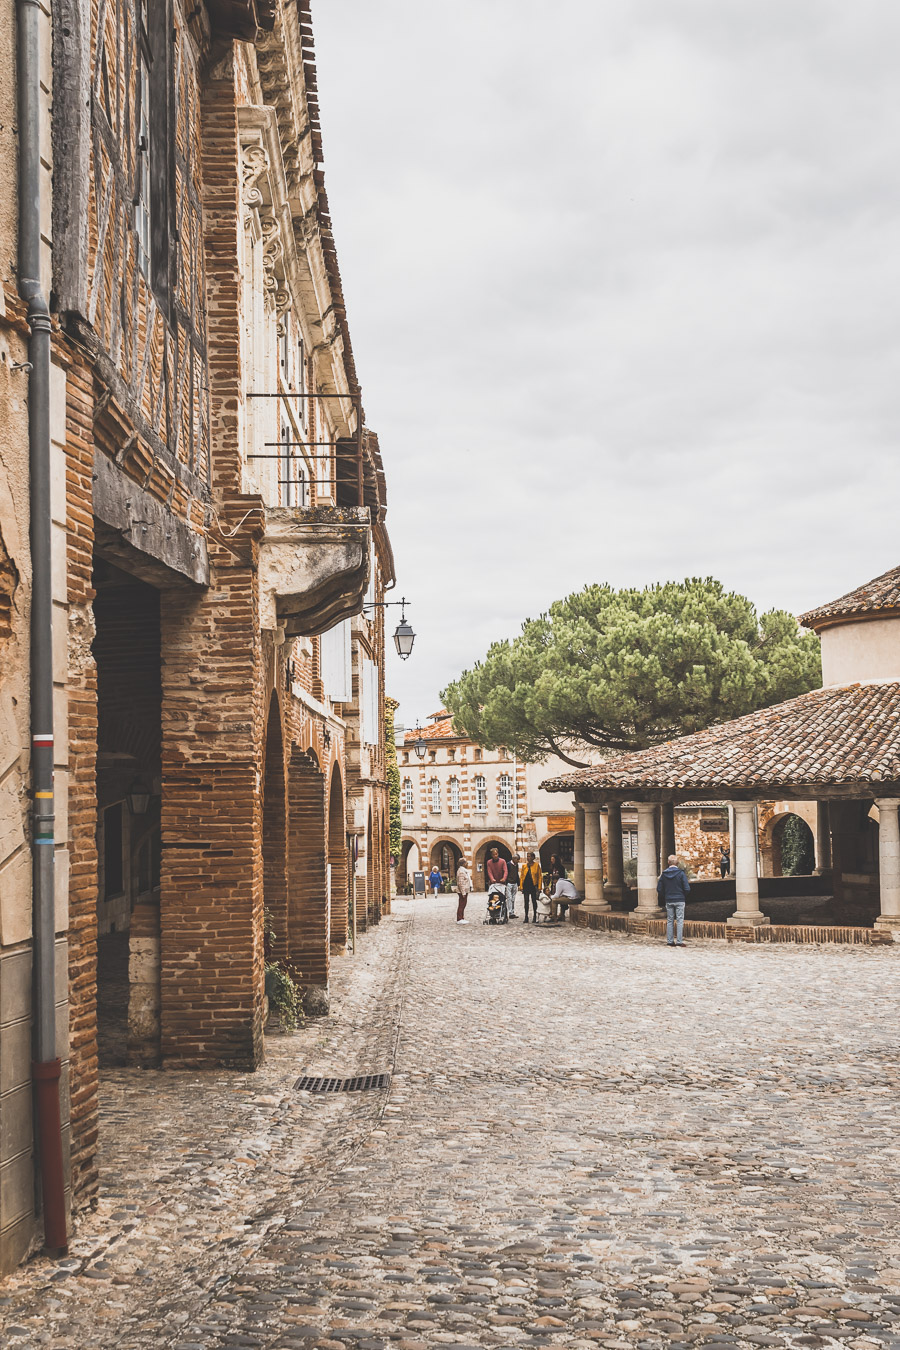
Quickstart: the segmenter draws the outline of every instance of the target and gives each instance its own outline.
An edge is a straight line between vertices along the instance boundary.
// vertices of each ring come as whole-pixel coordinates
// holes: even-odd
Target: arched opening
[[[476,889],[486,889],[486,862],[490,854],[491,849],[497,847],[500,857],[509,862],[512,856],[510,846],[500,839],[494,838],[488,840],[477,849],[475,856],[475,871],[473,875],[473,883]]]
[[[444,890],[452,888],[455,884],[456,873],[462,856],[462,849],[455,841],[448,839],[442,839],[432,844],[429,870],[436,865],[444,878]]]
[[[376,913],[376,890],[377,886],[376,863],[374,848],[374,836],[372,811],[370,806],[368,813],[366,851],[366,900],[367,924],[373,924],[377,922]]]
[[[273,693],[270,703],[266,732],[263,780],[262,841],[264,906],[266,912],[265,933],[266,958],[271,960],[286,959],[289,951],[286,806],[285,771],[280,711],[277,696]]]
[[[574,868],[574,832],[562,832],[548,836],[540,848],[539,853],[541,866],[545,875],[549,875],[551,870],[551,859],[554,855],[562,865],[567,876],[571,878]]]
[[[328,814],[328,875],[330,894],[330,942],[333,950],[342,951],[347,943],[349,911],[349,871],[345,827],[344,792],[339,770],[336,764],[332,770]]]
[[[305,988],[328,989],[330,938],[326,828],[327,810],[325,778],[313,751],[302,751],[295,745],[291,751],[288,776],[289,814],[288,818],[289,840],[288,932],[290,961]],[[327,999],[320,998],[314,1001],[304,1000],[307,1011],[314,1009],[316,1013],[327,1011]]]
[[[397,869],[397,887],[403,889],[412,887],[413,877],[414,872],[419,870],[419,851],[418,846],[414,840],[405,837],[401,841],[401,851]]]
[[[812,875],[815,867],[815,841],[813,833],[806,821],[797,814],[790,812],[774,816],[765,827],[761,849],[766,865],[763,871],[772,876]]]

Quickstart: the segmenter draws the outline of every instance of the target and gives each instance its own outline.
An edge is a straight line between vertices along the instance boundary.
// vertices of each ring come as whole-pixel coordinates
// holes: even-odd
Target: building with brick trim
[[[53,305],[52,407],[57,954],[67,1204],[77,1210],[96,1189],[97,1081],[104,1060],[186,1067],[254,1067],[263,1055],[265,911],[271,915],[272,956],[293,968],[312,1010],[326,1007],[330,962],[356,931],[378,921],[390,894],[384,747],[384,592],[395,583],[380,446],[365,422],[325,189],[310,6],[302,0],[224,0],[78,4],[63,0],[41,19],[46,69],[54,71],[43,114],[47,163],[44,288]],[[29,327],[14,273],[5,269],[0,303],[0,408],[8,434],[0,469],[0,744],[6,776],[0,806],[0,1059],[0,1268],[9,1270],[38,1239],[30,1070],[32,936],[28,743],[28,386],[21,372]],[[16,257],[16,144],[8,129],[0,140],[3,259]],[[15,50],[15,5],[1,0],[4,49]],[[15,87],[3,88],[3,128],[15,126]]]
[[[398,886],[409,887],[414,870],[429,871],[436,864],[450,885],[461,856],[469,861],[476,887],[483,880],[486,855],[495,844],[505,857],[535,849],[546,868],[555,852],[583,890],[583,808],[573,795],[569,801],[541,787],[549,771],[561,775],[572,772],[559,757],[528,765],[503,749],[485,749],[454,730],[451,717],[443,710],[433,715],[425,728],[406,731],[398,748],[401,789],[402,847],[397,869]],[[720,877],[721,849],[733,849],[733,814],[725,801],[673,803],[672,840],[662,837],[662,815],[655,825],[657,850],[674,851],[701,880]],[[815,801],[768,801],[760,804],[758,829],[762,876],[781,876],[781,838],[787,819],[798,816],[815,835],[817,822]],[[638,816],[636,804],[625,802],[612,816],[622,835],[623,884],[616,900],[624,902],[627,859],[636,864],[638,845]],[[607,811],[600,812],[602,866],[609,893]],[[421,757],[415,751],[417,740],[424,751]]]

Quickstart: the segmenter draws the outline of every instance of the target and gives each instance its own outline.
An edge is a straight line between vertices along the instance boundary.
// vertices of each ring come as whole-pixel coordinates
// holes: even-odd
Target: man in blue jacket
[[[668,865],[659,878],[657,886],[658,898],[665,904],[667,915],[667,945],[683,947],[683,929],[685,901],[690,889],[686,874],[678,865],[676,856],[671,854],[668,858]],[[673,930],[677,922],[677,941],[673,940]]]

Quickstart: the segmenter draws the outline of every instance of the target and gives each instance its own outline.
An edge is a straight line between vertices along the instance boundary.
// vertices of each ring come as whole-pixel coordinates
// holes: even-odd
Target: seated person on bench
[[[560,877],[557,881],[554,890],[550,896],[551,908],[551,921],[555,922],[560,916],[565,914],[570,904],[580,902],[577,890],[572,882],[566,878]]]

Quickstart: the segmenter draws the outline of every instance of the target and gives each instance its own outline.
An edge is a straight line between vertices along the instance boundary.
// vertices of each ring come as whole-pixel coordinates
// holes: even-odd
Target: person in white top
[[[560,912],[565,913],[570,903],[578,903],[578,893],[573,883],[566,878],[561,877],[557,880],[555,888],[550,897],[551,907],[551,921],[557,921]]]
[[[468,897],[473,887],[472,878],[466,866],[465,858],[461,858],[458,867],[456,875],[458,902],[456,924],[468,924],[464,916]]]

